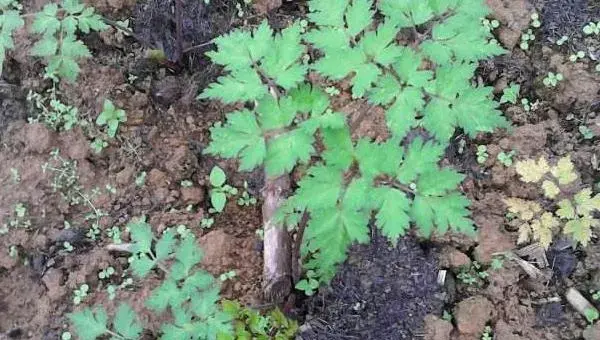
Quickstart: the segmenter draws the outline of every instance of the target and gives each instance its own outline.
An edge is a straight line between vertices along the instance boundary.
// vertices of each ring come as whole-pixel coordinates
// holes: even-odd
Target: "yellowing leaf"
[[[550,171],[550,168],[545,157],[541,157],[538,161],[532,160],[518,161],[515,166],[516,166],[516,172],[520,175],[523,182],[530,183],[535,183],[539,182],[546,173]]]
[[[544,194],[547,198],[554,199],[560,192],[560,190],[557,185],[553,182],[549,180],[544,180],[542,184],[542,189],[544,190]]]
[[[517,244],[520,245],[528,242],[531,238],[531,227],[528,223],[524,223],[519,227]]]
[[[535,215],[541,211],[541,206],[537,203],[533,201],[529,201],[517,198],[509,198],[504,200],[505,204],[507,204],[509,212],[517,215],[519,219],[525,221],[529,221],[533,219]]]
[[[580,243],[585,247],[591,238],[591,227],[598,227],[599,221],[590,217],[581,217],[567,222],[564,228],[563,232],[566,234],[572,234],[572,238]]]
[[[596,195],[592,197],[592,192],[590,188],[587,188],[582,190],[574,196],[575,203],[577,212],[580,216],[590,216],[593,210],[600,210],[600,195]]]
[[[560,218],[567,219],[571,219],[575,218],[575,210],[570,200],[566,199],[564,199],[558,202],[559,209],[555,212]]]
[[[532,223],[532,229],[536,240],[539,240],[540,244],[546,249],[548,248],[552,240],[553,230],[559,226],[559,220],[551,213],[545,212],[536,223]]]
[[[558,162],[556,166],[552,167],[551,171],[553,176],[558,179],[559,185],[565,185],[571,183],[579,177],[575,171],[574,166],[569,156],[565,157],[561,158]]]

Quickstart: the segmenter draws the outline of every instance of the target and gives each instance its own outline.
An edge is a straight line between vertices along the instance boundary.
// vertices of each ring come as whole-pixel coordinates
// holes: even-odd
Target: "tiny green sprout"
[[[122,242],[121,237],[121,232],[119,228],[120,227],[114,226],[107,230],[107,235],[112,239],[113,243],[118,244],[119,244]]]
[[[103,269],[99,272],[98,277],[100,279],[108,279],[115,273],[115,269],[112,267],[108,267],[104,269]]]
[[[97,154],[100,154],[103,150],[105,148],[108,146],[108,142],[99,137],[97,138],[95,138],[90,144],[91,149]]]
[[[61,340],[71,340],[72,338],[72,336],[70,332],[66,331],[61,334]]]
[[[110,300],[114,300],[114,299],[116,296],[117,286],[115,285],[109,284],[106,289],[109,299]]]
[[[135,182],[136,186],[141,187],[145,184],[146,177],[147,173],[144,171],[143,171],[139,173],[135,180]]]
[[[590,292],[592,295],[592,299],[595,301],[599,301],[600,299],[600,290],[595,290],[597,291],[591,290]]]
[[[117,132],[119,124],[127,121],[127,117],[125,111],[121,109],[116,108],[111,100],[106,99],[103,105],[103,109],[99,116],[97,117],[96,124],[100,126],[107,125],[107,133],[109,137],[114,138]]]
[[[193,186],[193,182],[189,180],[184,180],[180,182],[181,187],[185,188],[189,188]]]
[[[591,22],[584,26],[583,30],[584,34],[589,35],[593,35],[591,34],[598,35],[600,34],[600,22],[597,23]]]
[[[305,295],[310,296],[312,296],[315,292],[319,286],[319,283],[316,278],[316,274],[313,270],[308,270],[306,274],[306,278],[303,279],[298,282],[295,287],[298,290],[303,291]]]
[[[598,72],[600,72],[600,64],[598,64],[595,66],[595,70]]]
[[[487,147],[484,145],[479,145],[477,148],[477,152],[476,154],[477,158],[477,162],[480,164],[482,164],[486,162],[488,158]]]
[[[238,198],[237,203],[240,206],[245,206],[254,205],[257,203],[257,199],[254,197],[250,196],[250,195],[247,190],[248,189],[248,185],[246,181],[244,181],[244,190],[241,195],[242,196]]]
[[[448,322],[451,322],[453,318],[452,314],[446,310],[443,310],[442,317],[442,319]]]
[[[204,229],[210,229],[214,223],[214,218],[202,218],[201,222],[200,223],[200,227]]]
[[[569,60],[572,62],[576,62],[580,59],[586,58],[585,57],[585,52],[583,51],[579,51],[575,54],[571,54],[569,57]]]
[[[117,191],[115,187],[109,184],[106,184],[105,187],[106,191],[111,194],[114,195],[118,192]]]
[[[304,33],[305,33],[307,28],[308,28],[308,21],[304,19],[303,19],[301,20],[300,21],[301,32]]]
[[[579,132],[582,134],[583,138],[587,140],[592,139],[594,138],[594,134],[592,130],[588,127],[584,125],[580,125],[578,128]]]
[[[493,340],[492,329],[490,326],[486,326],[482,335],[481,340]]]
[[[476,282],[477,284],[477,278],[467,271],[461,271],[457,276],[458,279],[463,283],[469,285],[474,285]]]
[[[236,277],[236,273],[234,270],[230,270],[230,271],[223,273],[219,276],[219,278],[221,282],[226,282],[224,281],[230,280]]]
[[[15,245],[11,245],[9,248],[9,252],[8,253],[11,258],[16,258],[18,255],[18,249]]]
[[[513,150],[509,152],[500,152],[497,156],[498,161],[504,165],[506,167],[510,167],[513,163],[513,158],[516,153],[517,152]]]
[[[560,81],[564,79],[562,74],[558,73],[548,72],[547,76],[543,79],[543,84],[547,87],[556,87]]]
[[[519,95],[520,89],[520,85],[515,83],[511,83],[508,87],[504,88],[502,98],[501,96],[500,103],[509,103],[516,104]]]
[[[88,290],[89,292],[89,286],[85,283],[80,286],[80,288],[75,290],[74,293],[73,302],[75,305],[79,305],[87,296]]]
[[[522,105],[524,110],[527,112],[531,111],[531,105],[528,99],[527,98],[523,98],[521,99],[521,103]]]
[[[569,38],[567,37],[569,36],[562,36],[558,41],[557,39],[556,43],[558,46],[562,46],[565,42],[567,42]]]
[[[179,236],[183,239],[184,239],[190,236],[194,236],[193,235],[190,229],[188,229],[186,225],[182,224],[181,224],[176,227],[176,231]]]
[[[531,26],[535,28],[537,28],[541,27],[541,22],[538,13],[533,13],[531,16]]]
[[[489,31],[491,32],[492,30],[498,28],[500,25],[500,21],[493,19],[494,20],[484,19],[482,21],[483,26]]]
[[[11,168],[10,170],[11,174],[11,177],[14,184],[16,184],[20,182],[21,181],[21,177],[18,170],[15,168]]]
[[[64,243],[63,241],[63,246],[64,250],[68,252],[72,252],[74,249],[74,248],[71,244],[70,242],[66,241]]]
[[[27,210],[23,203],[17,203],[15,206],[14,210],[16,215],[18,218],[22,218],[26,216]]]
[[[593,323],[600,318],[600,314],[596,308],[592,307],[589,307],[584,310],[584,315],[588,322],[591,324]]]
[[[212,207],[215,212],[222,212],[225,206],[228,196],[237,194],[237,189],[225,184],[227,178],[225,173],[219,166],[213,167],[209,176],[209,180],[212,187],[210,191],[210,196]]]
[[[340,94],[339,88],[338,90],[335,86],[329,86],[325,88],[325,91],[328,95],[332,96],[336,96]]]

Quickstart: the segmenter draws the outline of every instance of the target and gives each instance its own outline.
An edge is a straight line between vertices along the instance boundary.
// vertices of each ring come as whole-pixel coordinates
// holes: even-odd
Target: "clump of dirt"
[[[372,339],[414,339],[423,329],[423,318],[429,313],[440,313],[443,304],[444,296],[437,282],[438,269],[435,251],[431,249],[424,249],[412,236],[400,239],[396,247],[391,246],[385,237],[376,234],[369,245],[354,246],[351,250],[347,262],[342,266],[328,288],[324,288],[318,295],[306,301],[305,306],[308,312],[307,322],[301,335],[303,339],[322,339],[345,338]]]

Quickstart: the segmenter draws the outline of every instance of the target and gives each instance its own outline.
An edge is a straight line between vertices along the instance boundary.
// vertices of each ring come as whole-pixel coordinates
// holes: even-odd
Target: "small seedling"
[[[531,111],[531,105],[528,99],[527,98],[523,98],[522,100],[521,98],[521,103],[525,111],[527,112]]]
[[[591,290],[590,289],[590,294],[592,294],[592,299],[595,301],[599,301],[600,299],[600,290],[595,290],[597,291]]]
[[[115,195],[117,192],[116,188],[110,184],[106,184],[105,186],[106,192],[110,194]]]
[[[498,161],[506,167],[510,167],[513,163],[513,158],[516,153],[517,152],[513,150],[509,152],[500,152],[497,156]]]
[[[520,85],[515,83],[511,83],[508,87],[503,90],[503,94],[500,100],[500,103],[509,103],[516,104],[519,95],[520,89]]]
[[[490,264],[490,268],[493,270],[498,270],[503,268],[504,264],[504,258],[502,257],[494,257],[491,262]]]
[[[482,335],[481,340],[493,340],[493,336],[492,329],[490,326],[486,326]]]
[[[99,137],[97,138],[95,138],[90,144],[90,146],[94,152],[94,153],[99,154],[102,152],[104,148],[105,148],[109,145],[108,142]]]
[[[209,176],[209,180],[212,187],[210,191],[210,196],[212,207],[211,209],[215,212],[222,212],[225,206],[228,196],[237,194],[237,189],[225,184],[226,180],[226,174],[219,166],[213,167]]]
[[[89,290],[89,286],[85,283],[80,286],[80,288],[75,290],[74,293],[73,302],[75,305],[79,305],[87,296]]]
[[[477,162],[480,164],[484,164],[487,160],[489,156],[487,152],[487,146],[483,145],[479,145],[477,148],[476,157],[477,155]]]
[[[569,56],[569,60],[572,62],[576,62],[580,59],[581,59],[585,58],[585,52],[583,51],[579,51],[575,54],[573,54]]]
[[[112,101],[106,99],[103,105],[103,109],[99,116],[97,117],[96,124],[100,126],[107,125],[107,133],[109,137],[114,138],[117,132],[119,124],[127,121],[127,117],[125,111],[121,109],[115,107]]]
[[[230,271],[223,273],[219,276],[219,278],[221,282],[226,282],[224,281],[230,280],[236,277],[236,273],[234,270],[230,270]]]
[[[543,84],[547,87],[555,87],[557,86],[559,82],[563,80],[563,74],[559,73],[548,72],[547,76],[543,79]]]
[[[325,90],[326,93],[331,96],[336,96],[340,94],[340,92],[337,88],[333,86],[328,86],[330,87],[326,87]]]
[[[9,248],[9,252],[8,253],[11,258],[16,258],[18,255],[18,249],[15,245],[11,245]]]
[[[567,37],[569,36],[562,36],[558,41],[557,39],[556,43],[558,46],[562,46],[565,42],[567,42],[569,38]]]
[[[63,246],[64,250],[68,252],[72,252],[74,249],[74,248],[71,244],[70,242],[66,241],[64,243],[63,241]]]
[[[481,283],[481,281],[486,279],[489,275],[488,271],[483,270],[482,266],[477,261],[473,261],[470,265],[463,267],[457,276],[458,279],[465,284],[469,285],[473,285]]]
[[[18,184],[21,180],[21,177],[17,169],[15,168],[11,168],[10,170],[11,174],[11,177],[14,184]]]
[[[243,186],[244,190],[241,195],[242,196],[238,198],[237,203],[238,205],[243,206],[255,205],[257,203],[257,199],[254,197],[250,196],[250,195],[247,190],[248,189],[248,185],[246,181],[245,180]]]
[[[200,227],[204,229],[210,229],[214,223],[214,218],[202,218],[201,222],[200,223]]]
[[[584,310],[584,315],[587,320],[590,324],[592,324],[597,320],[600,318],[600,314],[598,310],[597,309],[593,307],[589,307]]]
[[[99,272],[98,277],[100,279],[108,279],[115,273],[115,269],[112,267],[108,267],[104,269],[103,269]]]
[[[484,19],[482,21],[483,26],[489,31],[491,32],[492,31],[500,26],[500,21],[493,19],[494,20]]]
[[[176,227],[176,233],[183,239],[185,239],[191,236],[193,236],[193,234],[191,231],[186,225],[181,224]]]
[[[523,50],[528,50],[530,45],[529,46],[530,42],[534,41],[535,39],[536,38],[531,29],[527,29],[529,30],[527,32],[522,34],[521,39],[520,48]]]
[[[109,299],[110,300],[114,300],[114,299],[116,296],[117,286],[115,285],[109,284],[106,289]]]
[[[600,34],[600,22],[597,23],[591,22],[584,26],[583,30],[584,34],[589,35],[593,35],[591,34],[598,35]]]
[[[443,310],[442,316],[441,318],[446,321],[448,322],[452,322],[453,317],[451,313],[446,310]]]
[[[147,173],[144,171],[143,171],[139,173],[135,180],[135,182],[136,186],[141,187],[145,184],[146,177]]]
[[[72,336],[70,332],[66,331],[61,334],[61,340],[71,340],[72,338]]]
[[[583,138],[587,140],[592,139],[594,138],[594,134],[592,130],[588,127],[584,125],[580,125],[578,128],[579,132],[582,134]]]
[[[319,286],[319,282],[316,278],[316,274],[313,270],[308,270],[306,273],[306,277],[298,282],[295,287],[298,290],[303,291],[305,295],[310,296],[312,296],[315,292]]]
[[[121,232],[119,227],[115,226],[114,226],[107,230],[107,236],[109,236],[115,244],[119,244],[122,242],[121,237]]]
[[[531,26],[535,28],[537,28],[541,27],[541,22],[538,13],[533,13],[531,16]]]
[[[189,188],[193,186],[193,182],[189,180],[184,180],[180,182],[181,187],[185,188]]]

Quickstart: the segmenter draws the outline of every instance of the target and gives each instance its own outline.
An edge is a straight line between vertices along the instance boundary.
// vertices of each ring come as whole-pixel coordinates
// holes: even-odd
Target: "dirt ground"
[[[44,66],[23,53],[11,53],[5,64],[0,90],[0,225],[13,221],[22,227],[0,235],[0,339],[58,339],[67,326],[66,313],[100,302],[113,311],[117,301],[128,301],[149,325],[156,326],[159,321],[140,303],[160,281],[153,276],[118,290],[114,300],[107,298],[106,285],[126,282],[127,256],[105,249],[113,241],[108,232],[118,227],[124,240],[129,239],[124,227],[132,218],[145,216],[157,233],[169,227],[185,226],[198,237],[205,254],[202,265],[216,276],[234,269],[237,277],[224,283],[223,296],[254,306],[261,306],[262,243],[256,231],[262,227],[260,192],[264,182],[261,173],[237,173],[235,164],[201,155],[209,140],[208,128],[230,109],[215,103],[195,101],[196,94],[220,72],[205,60],[203,47],[188,54],[181,69],[154,63],[145,54],[145,45],[163,47],[169,58],[175,52],[170,43],[174,33],[168,16],[160,16],[166,1],[92,0],[87,2],[111,19],[134,18],[132,27],[139,41],[113,30],[85,37],[95,56],[84,63],[77,85],[61,84],[59,91],[63,101],[79,109],[80,120],[94,121],[106,97],[125,110],[129,120],[119,128],[119,135],[99,155],[90,151],[90,131],[85,126],[66,131],[54,131],[39,123],[26,123],[37,112],[27,97],[28,91],[43,92],[50,85],[39,77]],[[598,163],[600,127],[600,76],[589,59],[572,64],[567,57],[584,47],[597,47],[589,54],[599,59],[600,42],[580,34],[584,23],[600,20],[600,3],[596,0],[486,0],[501,25],[495,32],[499,41],[512,52],[481,64],[476,81],[496,87],[498,99],[504,87],[511,82],[521,83],[521,96],[536,104],[528,113],[521,105],[503,104],[502,110],[514,125],[512,131],[483,135],[473,140],[457,132],[444,160],[467,175],[462,187],[472,201],[473,216],[479,231],[477,240],[450,234],[423,241],[410,235],[393,248],[378,235],[370,246],[355,247],[331,285],[310,298],[298,293],[286,312],[301,321],[301,339],[386,339],[477,340],[489,325],[496,340],[553,340],[600,339],[587,330],[588,322],[563,299],[567,288],[575,287],[589,299],[589,290],[600,290],[600,244],[595,237],[587,248],[561,247],[559,241],[544,254],[551,262],[546,280],[530,278],[516,262],[505,259],[500,269],[490,266],[499,253],[516,250],[517,232],[506,222],[504,197],[542,200],[538,191],[519,182],[513,167],[506,167],[497,160],[498,153],[516,150],[516,159],[536,158],[543,154],[554,160],[569,153],[581,175],[581,183],[592,186],[600,180]],[[211,10],[198,1],[188,4],[186,47],[200,44],[242,23],[231,0],[213,0]],[[226,171],[229,184],[241,189],[247,181],[249,194],[260,200],[257,205],[239,206],[232,199],[210,228],[199,227],[210,206],[207,190],[209,172],[216,164]],[[259,1],[258,10],[280,7],[267,16],[278,28],[303,12],[303,2]],[[354,133],[378,139],[386,138],[383,111],[375,109]],[[537,42],[526,52],[518,47],[522,32],[527,30],[532,12],[540,13],[543,26],[536,33]],[[346,90],[334,103],[335,108],[353,117],[363,110],[372,110],[367,103],[352,101]],[[68,185],[56,188],[57,171],[43,170],[45,164],[60,168],[64,160],[77,162]],[[541,80],[550,71],[563,73],[565,80],[555,89],[546,89]],[[83,283],[91,285],[88,297],[77,307],[73,302],[73,291]],[[102,210],[96,241],[86,236],[92,223],[89,213]],[[489,274],[467,285],[459,277],[466,269]],[[483,165],[476,163],[476,148],[485,143],[490,156]],[[117,273],[109,281],[97,279],[99,271],[112,265]],[[25,32],[16,33],[20,48],[33,44]],[[597,136],[586,140],[578,129],[584,123]],[[26,10],[38,10],[46,1],[24,1]],[[258,22],[264,15],[248,10],[247,23]],[[440,270],[447,270],[444,286],[437,284]],[[561,47],[553,42],[567,34],[570,41]],[[72,195],[90,198],[73,205],[69,200]],[[135,182],[142,173],[147,174],[143,185]],[[52,150],[59,150],[61,159],[52,158]],[[16,213],[18,207],[26,208],[22,217]],[[66,252],[65,241],[75,248]]]

